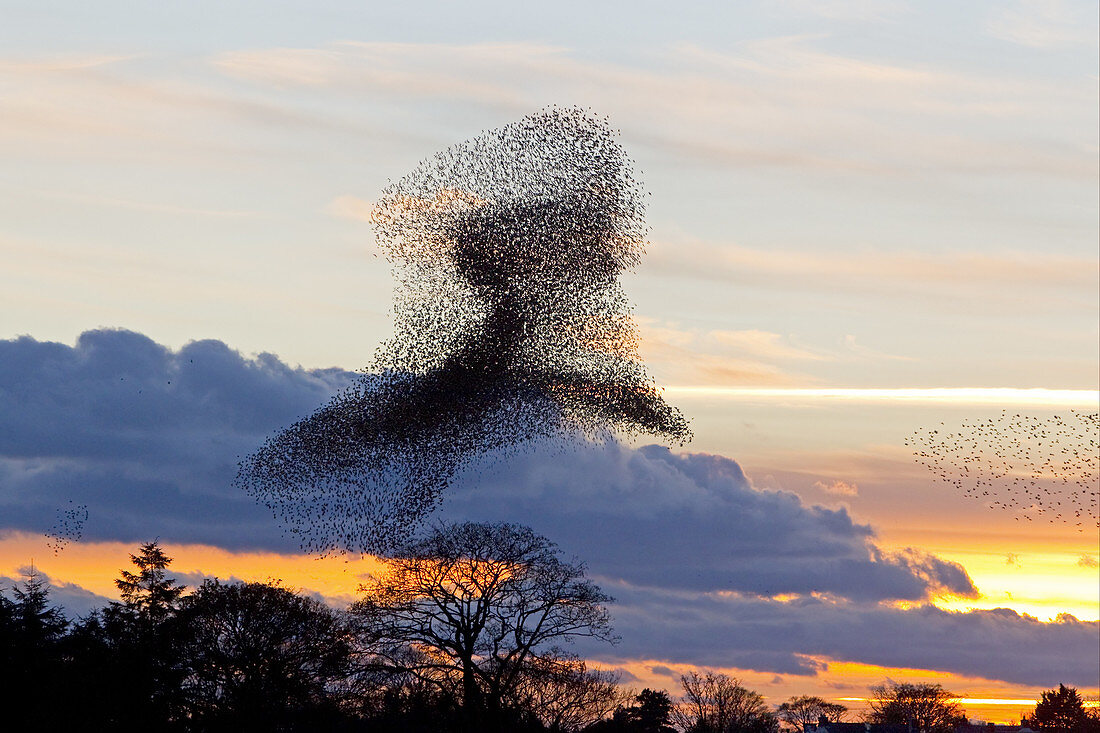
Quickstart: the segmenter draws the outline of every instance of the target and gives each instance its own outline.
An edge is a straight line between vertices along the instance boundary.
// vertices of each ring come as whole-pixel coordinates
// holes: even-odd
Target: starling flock
[[[914,450],[915,460],[927,468],[937,477],[992,508],[1012,513],[1017,521],[1031,522],[1043,519],[1070,525],[1082,532],[1099,524],[1098,502],[1100,495],[1100,413],[1084,413],[1070,410],[1065,414],[1046,418],[1003,412],[998,418],[964,423],[953,433],[941,423],[938,429],[919,429],[905,443]]]
[[[53,551],[55,555],[59,553],[72,542],[81,540],[83,534],[84,524],[88,518],[88,512],[87,505],[76,505],[70,499],[68,508],[58,508],[55,523],[45,534],[50,539],[47,544]]]
[[[519,451],[533,440],[602,439],[614,433],[659,435],[683,445],[692,435],[681,411],[667,404],[638,357],[637,335],[618,276],[638,264],[645,246],[644,193],[633,176],[632,164],[606,121],[577,108],[550,108],[442,151],[384,190],[372,217],[379,243],[395,272],[394,337],[377,350],[373,363],[356,383],[310,415],[275,435],[241,463],[236,482],[271,510],[309,553],[331,554],[345,551],[383,553],[395,551],[436,506],[457,471],[477,457]]]

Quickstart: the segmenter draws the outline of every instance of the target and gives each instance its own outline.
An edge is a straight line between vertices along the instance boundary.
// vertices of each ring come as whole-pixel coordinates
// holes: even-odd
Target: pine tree
[[[121,602],[113,602],[93,620],[98,627],[93,629],[90,618],[87,631],[110,656],[102,674],[113,678],[113,684],[119,689],[128,690],[125,704],[117,704],[108,714],[113,725],[129,730],[165,730],[177,710],[181,675],[175,663],[177,641],[174,632],[174,623],[185,588],[166,573],[172,561],[155,540],[141,545],[137,553],[130,555],[135,571],[120,570],[120,577],[114,581],[120,592]]]
[[[166,569],[172,561],[160,547],[158,541],[155,540],[140,546],[139,553],[130,555],[131,560],[139,571],[135,573],[124,569],[120,571],[121,577],[114,582],[121,592],[122,605],[138,617],[154,624],[161,622],[174,612],[185,589],[177,584],[176,580],[167,576]]]
[[[14,610],[14,617],[17,633],[26,649],[44,649],[53,645],[63,636],[68,626],[68,622],[61,609],[50,605],[48,579],[33,568],[25,575],[21,588],[18,584],[12,589],[15,597]]]
[[[50,603],[48,578],[32,568],[12,590],[14,601],[2,604],[7,637],[0,670],[0,706],[6,712],[2,725],[10,725],[12,730],[53,729],[56,721],[56,705],[51,706],[51,697],[59,687],[62,673],[61,643],[69,624],[62,610]]]

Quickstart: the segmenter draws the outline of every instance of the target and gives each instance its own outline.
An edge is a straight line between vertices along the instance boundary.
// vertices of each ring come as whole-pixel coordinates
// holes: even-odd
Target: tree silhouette
[[[30,652],[43,651],[57,643],[62,637],[68,626],[68,622],[61,609],[50,604],[49,595],[49,584],[47,578],[32,567],[24,576],[22,587],[16,585],[13,589],[15,600],[13,608],[17,634],[17,642]]]
[[[8,658],[14,646],[16,633],[15,614],[15,604],[2,593],[0,593],[0,669],[11,667]]]
[[[673,720],[688,733],[777,733],[778,721],[765,704],[763,696],[742,686],[739,681],[722,674],[708,672],[701,676],[693,671],[681,677],[681,684],[684,690],[682,702],[673,710]]]
[[[610,714],[624,697],[617,686],[619,675],[605,670],[589,669],[583,660],[560,654],[530,657],[506,701],[507,706],[514,709],[530,711],[547,730],[563,733],[570,733],[581,730]]]
[[[161,549],[158,542],[155,540],[140,546],[139,553],[130,555],[131,560],[138,570],[136,574],[124,569],[120,570],[120,578],[114,582],[120,591],[122,604],[137,617],[151,623],[157,623],[167,617],[175,608],[185,590],[176,580],[168,577],[166,571],[172,560]]]
[[[1044,691],[1032,715],[1025,718],[1023,722],[1030,727],[1043,733],[1095,733],[1100,730],[1100,717],[1086,709],[1084,702],[1076,689],[1060,684],[1057,690]]]
[[[586,733],[675,733],[675,729],[670,726],[673,707],[673,703],[667,692],[646,688],[633,697],[632,704],[621,704],[616,708],[612,717],[598,722],[585,729]]]
[[[362,587],[363,598],[350,609],[360,624],[374,668],[412,675],[460,701],[470,730],[502,730],[511,710],[508,703],[520,695],[520,687],[534,670],[545,672],[563,655],[555,645],[578,637],[613,638],[605,605],[611,599],[584,577],[584,566],[559,559],[555,544],[527,528],[510,524],[441,524],[395,557],[383,560],[385,569]]]
[[[50,603],[48,579],[33,567],[24,573],[24,580],[12,588],[13,600],[0,603],[0,622],[3,626],[0,636],[0,696],[4,716],[3,722],[14,730],[48,729],[63,723],[63,712],[52,699],[62,682],[63,662],[61,656],[61,644],[69,624],[61,609]]]
[[[816,725],[823,719],[829,722],[840,722],[848,710],[847,706],[829,702],[819,697],[802,695],[792,697],[778,706],[776,711],[779,719],[793,730],[799,733],[805,730],[807,725]]]
[[[966,718],[958,704],[956,695],[937,684],[892,683],[871,688],[872,696],[868,701],[870,708],[868,723],[891,723],[911,726],[913,730],[929,733],[942,733],[953,730],[955,726],[966,722]]]
[[[172,561],[155,540],[140,546],[137,554],[129,555],[135,571],[122,569],[115,583],[120,591],[121,599],[77,622],[69,639],[72,672],[81,682],[82,705],[102,726],[123,729],[166,730],[180,715],[180,685],[182,675],[176,660],[175,640],[171,623],[185,589],[166,573]]]
[[[183,671],[182,690],[185,715],[189,730],[314,730],[338,716],[337,701],[331,691],[348,673],[351,645],[349,630],[339,615],[319,601],[296,594],[285,587],[260,583],[227,583],[209,579],[184,600],[175,621],[179,663]]]

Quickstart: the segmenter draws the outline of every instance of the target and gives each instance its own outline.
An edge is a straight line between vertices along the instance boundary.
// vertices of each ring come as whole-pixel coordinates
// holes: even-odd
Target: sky
[[[1097,695],[1100,603],[1097,528],[989,508],[917,464],[905,440],[919,431],[1023,413],[1041,420],[1100,409],[1100,262],[1098,258],[1098,52],[1096,3],[1054,1],[945,3],[874,0],[713,3],[562,2],[535,8],[502,3],[274,3],[0,2],[0,577],[14,579],[31,562],[52,578],[56,597],[81,612],[113,596],[112,580],[138,542],[161,537],[182,577],[281,578],[338,603],[351,599],[370,558],[328,561],[302,557],[258,506],[230,486],[239,457],[347,384],[391,333],[391,272],[375,245],[368,217],[380,190],[436,151],[550,105],[578,105],[610,118],[649,192],[649,253],[623,284],[634,303],[643,357],[668,398],[692,419],[695,441],[671,451],[642,442],[580,447],[567,463],[539,448],[469,468],[441,508],[440,518],[526,522],[576,556],[610,595],[621,645],[584,651],[635,684],[675,688],[678,674],[697,665],[738,675],[777,703],[796,693],[858,699],[883,680],[935,680],[974,699],[1022,700],[1064,681]],[[88,507],[83,539],[55,553],[44,534],[65,512]],[[974,718],[1016,720],[1027,705],[972,704]]]

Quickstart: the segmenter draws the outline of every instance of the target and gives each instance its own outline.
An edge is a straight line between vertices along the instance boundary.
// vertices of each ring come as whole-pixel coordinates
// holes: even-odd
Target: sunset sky
[[[569,461],[540,448],[467,468],[438,517],[524,523],[559,543],[611,596],[620,645],[582,650],[635,685],[676,689],[680,673],[699,666],[731,673],[778,704],[792,694],[818,694],[854,706],[883,680],[938,682],[968,698],[972,718],[1015,721],[1039,692],[1064,682],[1100,695],[1100,554],[1095,503],[1083,526],[989,507],[918,465],[905,441],[919,431],[1022,413],[1043,420],[1100,410],[1100,339],[1098,9],[1095,1],[907,2],[900,0],[776,0],[724,3],[584,2],[541,3],[70,2],[0,3],[0,587],[7,589],[31,562],[53,580],[55,597],[77,614],[114,597],[113,579],[139,542],[160,538],[182,580],[279,578],[341,604],[350,600],[373,559],[304,557],[262,509],[230,486],[239,457],[349,383],[391,332],[391,273],[375,244],[368,218],[381,189],[436,151],[550,105],[577,105],[609,117],[649,193],[649,254],[623,284],[634,303],[643,358],[668,398],[691,418],[696,439],[686,446],[579,446]],[[44,535],[68,508],[88,506],[83,539],[55,553]]]

